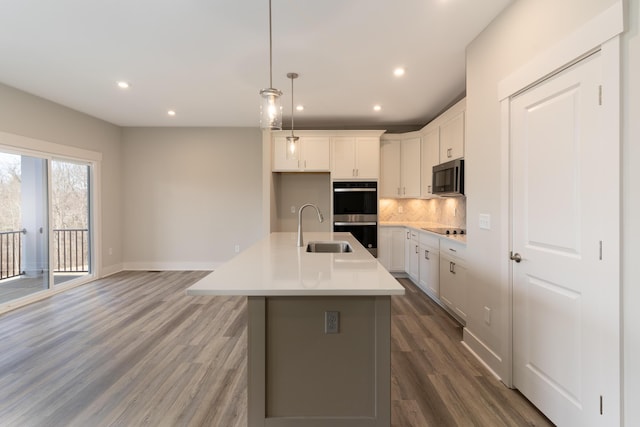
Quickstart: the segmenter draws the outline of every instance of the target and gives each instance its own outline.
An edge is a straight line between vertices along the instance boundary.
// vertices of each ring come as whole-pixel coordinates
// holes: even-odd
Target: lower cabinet
[[[418,286],[433,297],[439,297],[440,282],[439,251],[439,238],[425,233],[420,233],[419,260],[419,277]]]
[[[428,295],[445,307],[462,323],[466,323],[468,302],[467,301],[467,268],[465,260],[465,254],[466,246],[462,243],[426,232],[422,232],[409,227],[381,227],[379,235],[379,261],[387,270],[393,273],[406,273],[412,281]]]
[[[418,231],[410,228],[406,229],[405,244],[405,270],[414,283],[418,283],[419,279],[419,242]]]
[[[457,316],[466,323],[467,316],[467,270],[464,258],[464,246],[455,244],[450,242],[442,242],[440,254],[440,300],[444,304]]]
[[[378,258],[380,262],[389,272],[396,273],[405,272],[405,227],[380,227],[379,233],[378,252]]]

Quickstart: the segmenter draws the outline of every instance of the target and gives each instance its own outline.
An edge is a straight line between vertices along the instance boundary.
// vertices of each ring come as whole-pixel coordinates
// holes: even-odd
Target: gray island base
[[[309,253],[295,245],[295,233],[273,233],[188,289],[189,295],[248,295],[248,426],[283,427],[390,427],[390,296],[404,294],[402,286],[348,233],[308,233],[307,240],[340,240],[349,242],[353,249],[351,253]],[[327,323],[328,312],[337,316]]]

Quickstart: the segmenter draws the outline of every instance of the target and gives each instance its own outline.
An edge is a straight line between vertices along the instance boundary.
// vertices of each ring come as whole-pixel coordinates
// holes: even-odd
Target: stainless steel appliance
[[[458,159],[452,161],[433,166],[432,184],[433,186],[433,194],[444,196],[464,196],[464,159]]]
[[[377,192],[377,182],[373,181],[349,182],[340,181],[333,183],[333,230],[337,232],[349,232],[366,248],[375,256],[377,256],[378,199]]]

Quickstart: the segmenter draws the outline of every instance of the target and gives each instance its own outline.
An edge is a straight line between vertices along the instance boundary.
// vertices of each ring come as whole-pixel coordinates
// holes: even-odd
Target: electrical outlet
[[[113,255],[113,248],[109,248],[108,251],[108,255],[111,255],[109,256]]]
[[[240,251],[240,246],[241,245],[237,244],[235,246],[235,253],[239,253]]]
[[[403,206],[399,205],[401,206],[398,206],[398,213],[403,213],[404,209],[403,210]]]
[[[291,206],[291,208],[290,209],[292,214],[295,214],[296,212],[296,208],[295,206]]]
[[[490,214],[480,214],[479,217],[479,228],[482,229],[490,230],[491,228],[491,218]]]
[[[339,311],[325,311],[325,334],[335,334],[339,333]]]
[[[484,309],[484,321],[487,326],[490,326],[491,322],[491,310],[489,307],[485,306]]]

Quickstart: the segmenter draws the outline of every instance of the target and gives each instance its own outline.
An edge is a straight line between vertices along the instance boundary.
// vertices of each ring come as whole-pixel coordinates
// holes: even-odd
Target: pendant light
[[[294,135],[294,98],[293,81],[300,76],[296,73],[288,73],[287,77],[291,79],[291,135],[286,137],[287,143],[287,159],[297,160],[299,151],[298,147],[298,143],[299,137]]]
[[[271,7],[271,0],[269,0],[269,88],[263,89],[259,92],[262,98],[261,107],[261,114],[260,125],[262,129],[277,130],[281,130],[282,126],[282,107],[280,103],[280,98],[282,92],[274,88],[272,82],[272,30]]]

